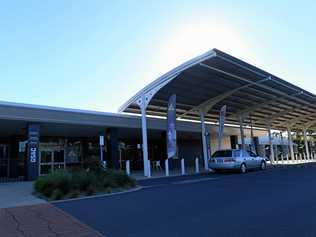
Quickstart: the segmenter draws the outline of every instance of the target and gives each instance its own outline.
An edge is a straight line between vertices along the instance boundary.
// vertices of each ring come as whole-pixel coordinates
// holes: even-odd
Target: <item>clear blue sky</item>
[[[316,1],[243,1],[169,0],[151,1],[147,0],[113,1],[82,0],[10,1],[1,1],[0,10],[0,75],[1,87],[0,100],[74,108],[115,112],[119,106],[144,86],[162,74],[183,62],[212,48],[220,49],[260,67],[311,92],[316,93],[315,73],[316,63]]]

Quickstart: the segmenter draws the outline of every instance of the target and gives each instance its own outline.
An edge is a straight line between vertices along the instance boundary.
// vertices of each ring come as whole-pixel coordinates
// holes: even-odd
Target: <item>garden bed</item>
[[[45,176],[40,177],[35,181],[34,186],[35,194],[49,201],[81,197],[104,193],[109,193],[121,191],[129,189],[135,187],[135,180],[131,178],[122,172],[110,170],[103,170],[86,170],[68,171],[64,170],[56,171]]]

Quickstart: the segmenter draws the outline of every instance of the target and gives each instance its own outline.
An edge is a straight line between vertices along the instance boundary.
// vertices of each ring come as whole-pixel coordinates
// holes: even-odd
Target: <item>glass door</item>
[[[64,150],[55,150],[53,153],[53,170],[64,169],[65,169],[65,159]]]
[[[42,175],[46,175],[51,172],[60,169],[65,169],[65,163],[64,154],[64,150],[58,150],[46,149],[40,151],[40,157],[39,174]]]
[[[40,153],[40,157],[39,174],[41,175],[45,175],[51,172],[52,172],[53,158],[53,152],[50,150],[41,150]]]

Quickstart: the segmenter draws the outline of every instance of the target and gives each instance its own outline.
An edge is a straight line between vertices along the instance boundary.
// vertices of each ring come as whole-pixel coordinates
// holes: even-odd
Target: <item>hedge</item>
[[[113,189],[125,189],[130,188],[135,186],[135,180],[131,178],[122,172],[111,170],[82,170],[76,171],[58,170],[47,175],[39,177],[35,182],[34,185],[35,192],[39,195],[47,199],[52,200],[56,200],[68,198],[72,198],[80,196],[86,196],[92,195],[95,193],[109,193],[113,191]]]

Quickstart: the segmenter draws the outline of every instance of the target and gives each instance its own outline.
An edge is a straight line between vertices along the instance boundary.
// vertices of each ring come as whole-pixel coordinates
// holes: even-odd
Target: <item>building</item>
[[[255,141],[257,152],[266,155],[267,148],[272,161],[278,160],[277,139],[273,140],[271,130],[284,132],[288,134],[279,145],[290,160],[294,160],[296,150],[291,138],[294,132],[303,131],[305,139],[305,155],[307,160],[312,158],[307,136],[314,126],[316,96],[266,72],[218,50],[214,49],[175,68],[147,86],[129,100],[120,108],[118,113],[109,113],[5,102],[0,102],[0,180],[32,180],[53,170],[59,169],[84,167],[90,162],[98,162],[101,158],[111,167],[117,169],[125,167],[125,161],[130,160],[132,170],[144,170],[144,175],[148,177],[149,161],[164,161],[166,157],[166,115],[168,99],[173,93],[177,95],[176,113],[177,117],[177,158],[183,158],[188,166],[194,165],[195,158],[199,158],[201,167],[206,167],[209,154],[217,149],[217,124],[220,107],[227,105],[226,125],[221,148],[245,147]],[[104,146],[100,146],[100,136],[104,138]],[[178,160],[174,159],[174,168],[178,165]]]

